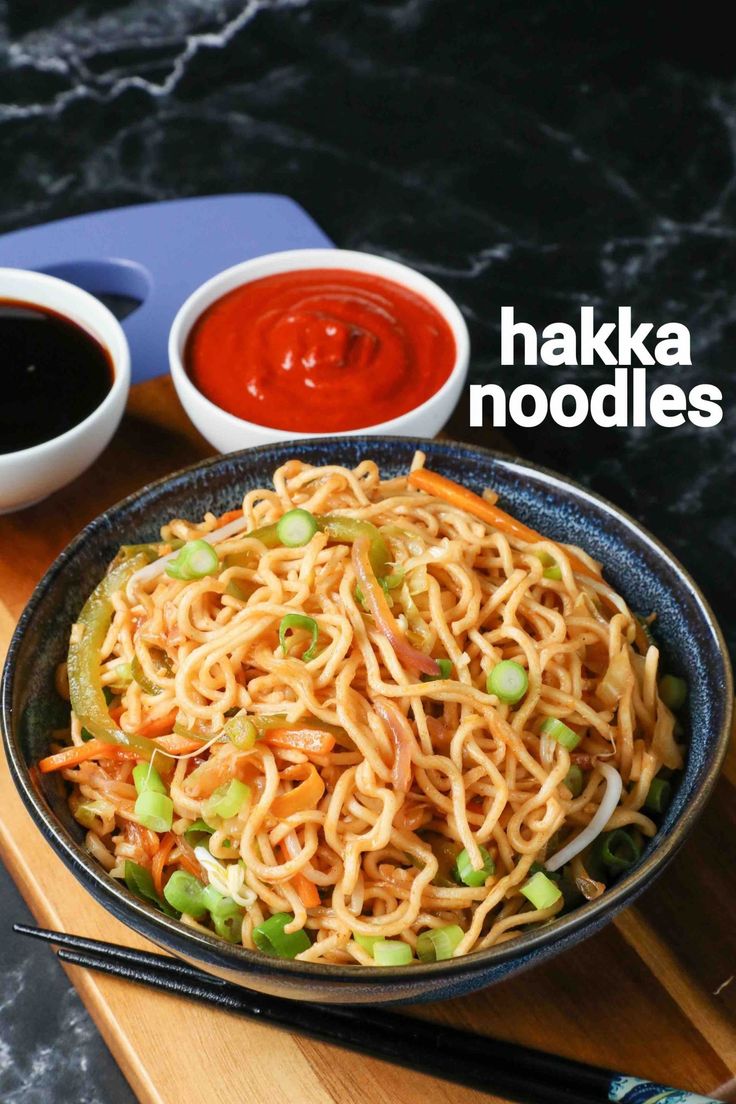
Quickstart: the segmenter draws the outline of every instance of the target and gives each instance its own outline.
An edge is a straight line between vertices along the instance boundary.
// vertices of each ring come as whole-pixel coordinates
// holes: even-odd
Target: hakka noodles
[[[410,475],[382,480],[376,464],[314,467],[292,459],[274,473],[274,487],[248,491],[240,508],[197,524],[177,518],[163,527],[159,544],[123,547],[72,628],[68,661],[56,680],[71,702],[71,729],[54,733],[55,751],[40,763],[41,772],[60,770],[71,787],[70,804],[92,855],[135,894],[189,925],[274,956],[336,964],[392,966],[454,957],[498,945],[601,893],[638,859],[668,801],[672,774],[683,766],[682,730],[674,715],[687,695],[683,680],[659,673],[659,653],[646,620],[632,614],[587,553],[545,538],[499,509],[491,492],[481,497],[424,468],[418,452]]]

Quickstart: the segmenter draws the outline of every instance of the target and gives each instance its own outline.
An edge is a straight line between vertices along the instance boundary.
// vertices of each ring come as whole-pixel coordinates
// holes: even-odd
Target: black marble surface
[[[613,321],[618,305],[631,305],[638,320],[685,322],[693,334],[693,368],[651,369],[652,382],[716,382],[724,392],[724,420],[715,429],[559,429],[549,422],[537,430],[507,430],[508,443],[527,457],[576,477],[623,506],[664,540],[700,580],[733,645],[736,641],[736,601],[732,565],[736,540],[733,351],[736,340],[736,83],[722,28],[701,8],[699,19],[664,8],[520,0],[512,6],[484,0],[209,0],[138,0],[128,3],[41,0],[0,4],[0,232],[113,205],[224,191],[283,191],[301,202],[338,244],[399,257],[434,277],[456,298],[468,318],[473,345],[471,379],[593,385],[610,377],[610,369],[500,368],[498,310],[505,303],[539,328],[552,321],[575,321],[583,303]],[[127,1101],[131,1096],[82,1011],[43,950],[2,947],[12,979],[0,1004],[0,1098],[14,1102]],[[0,886],[3,923],[23,913],[14,890],[5,880]],[[79,1053],[72,1063],[53,1039],[71,1030]],[[462,410],[454,425],[467,439],[488,440],[488,432],[468,432]],[[45,993],[43,1018],[28,1012],[40,989]]]

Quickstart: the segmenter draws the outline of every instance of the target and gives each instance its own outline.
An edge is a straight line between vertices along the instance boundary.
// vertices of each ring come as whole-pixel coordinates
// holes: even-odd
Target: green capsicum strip
[[[341,516],[328,515],[315,517],[320,530],[326,533],[329,539],[339,543],[352,543],[360,536],[366,536],[370,542],[369,551],[369,559],[374,572],[378,578],[387,574],[389,562],[389,550],[384,538],[376,526],[365,520]]]
[[[124,733],[110,717],[100,678],[100,651],[113,617],[112,594],[124,587],[130,577],[148,562],[146,556],[137,555],[115,565],[101,581],[89,597],[77,619],[79,639],[70,644],[68,659],[68,672],[71,706],[82,726],[95,737],[107,743],[136,746],[152,754],[158,746],[147,738]]]

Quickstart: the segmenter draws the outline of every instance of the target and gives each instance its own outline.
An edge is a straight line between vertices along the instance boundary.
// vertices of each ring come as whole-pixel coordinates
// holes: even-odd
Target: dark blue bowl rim
[[[495,450],[452,442],[439,442],[404,436],[355,435],[340,438],[340,447],[378,445],[414,446],[436,456],[458,453],[491,461],[522,478],[529,472],[552,488],[571,494],[582,507],[589,503],[614,515],[676,573],[696,603],[704,625],[715,640],[721,664],[720,678],[726,699],[722,723],[704,775],[682,815],[642,862],[597,900],[590,901],[550,924],[494,947],[458,959],[393,969],[358,966],[339,966],[271,959],[185,926],[139,900],[108,874],[62,827],[35,788],[14,731],[12,701],[17,656],[38,605],[82,545],[102,528],[113,526],[115,516],[144,496],[224,463],[244,462],[263,453],[305,451],[335,443],[335,438],[313,438],[259,446],[214,456],[155,480],[116,503],[90,522],[61,552],[34,589],[11,638],[0,684],[0,721],[6,753],[16,787],[37,826],[59,856],[93,896],[131,926],[167,946],[189,945],[192,957],[254,974],[279,974],[307,984],[310,978],[343,986],[353,981],[374,984],[376,991],[414,986],[420,979],[437,982],[485,972],[511,960],[553,954],[556,946],[591,934],[649,886],[676,854],[711,796],[729,745],[733,698],[733,676],[725,639],[711,608],[687,570],[657,538],[616,505],[562,475],[544,467]]]

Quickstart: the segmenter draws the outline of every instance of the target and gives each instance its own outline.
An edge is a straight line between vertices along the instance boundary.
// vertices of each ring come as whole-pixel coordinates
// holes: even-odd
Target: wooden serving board
[[[416,1008],[417,1014],[736,1102],[736,978],[736,891],[736,756],[732,753],[712,803],[680,857],[641,901],[600,934],[545,965],[469,998]],[[136,1093],[143,1104],[283,1104],[351,1104],[358,1096],[375,1104],[479,1104],[496,1099],[143,988],[72,967],[68,973]],[[104,508],[148,481],[212,453],[185,416],[166,377],[135,386],[119,433],[92,470],[45,502],[22,513],[0,518],[0,652],[4,654],[12,629],[36,581],[69,539]],[[21,804],[4,762],[0,763],[0,853],[41,925],[141,947],[150,945],[110,917],[76,882],[41,836]]]

